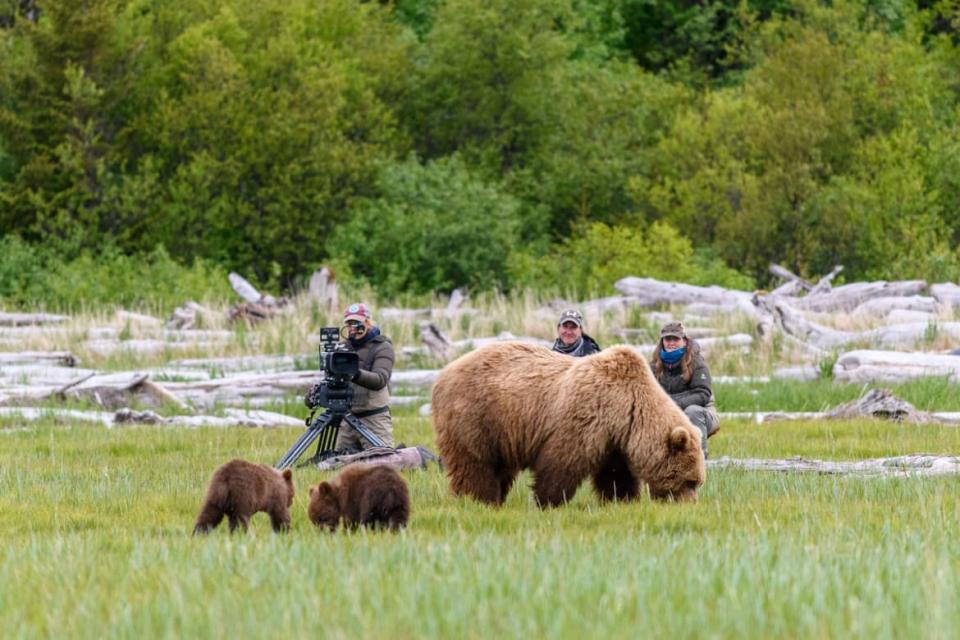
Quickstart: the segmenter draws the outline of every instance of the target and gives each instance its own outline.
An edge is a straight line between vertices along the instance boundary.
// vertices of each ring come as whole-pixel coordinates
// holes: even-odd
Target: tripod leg
[[[386,447],[387,445],[374,433],[355,416],[348,413],[344,417],[347,423],[351,426],[368,442],[372,445],[378,447]]]
[[[339,416],[330,412],[326,412],[314,420],[314,421],[287,452],[275,466],[275,468],[280,469],[291,467],[315,439],[329,431],[338,432],[340,423]]]
[[[318,439],[317,446],[313,459],[315,460],[319,460],[324,452],[332,451],[336,442],[339,430],[340,420],[338,419],[334,428],[327,429],[324,433],[322,437]]]

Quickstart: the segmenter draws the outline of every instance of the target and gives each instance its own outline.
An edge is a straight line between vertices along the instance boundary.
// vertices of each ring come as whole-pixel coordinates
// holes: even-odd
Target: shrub
[[[71,311],[86,307],[111,305],[164,312],[171,310],[188,299],[215,301],[228,300],[230,287],[223,269],[203,260],[196,260],[190,267],[177,263],[161,245],[148,254],[126,255],[113,248],[106,248],[99,256],[83,252],[74,260],[65,261],[51,250],[29,244],[14,236],[6,236],[0,240],[0,300],[7,306],[26,308],[40,307],[60,311]]]
[[[551,289],[583,295],[612,293],[614,281],[627,276],[643,276],[702,285],[715,284],[736,288],[752,288],[753,280],[730,268],[707,251],[695,251],[690,241],[666,223],[655,222],[646,229],[593,223],[577,226],[571,236],[544,255],[537,257],[521,253],[511,257],[511,267],[514,283],[540,290]]]

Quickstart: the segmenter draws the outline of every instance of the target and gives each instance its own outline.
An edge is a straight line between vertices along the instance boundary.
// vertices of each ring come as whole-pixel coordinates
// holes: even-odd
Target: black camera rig
[[[340,331],[337,327],[322,327],[320,333],[319,360],[325,379],[308,393],[307,402],[311,412],[306,421],[307,429],[274,467],[281,469],[292,466],[314,440],[319,439],[316,452],[311,461],[318,462],[333,454],[334,449],[341,422],[345,420],[351,426],[367,441],[374,446],[386,446],[383,441],[350,412],[353,396],[352,380],[360,370],[358,354],[339,343]],[[316,415],[319,408],[327,409],[321,415]]]

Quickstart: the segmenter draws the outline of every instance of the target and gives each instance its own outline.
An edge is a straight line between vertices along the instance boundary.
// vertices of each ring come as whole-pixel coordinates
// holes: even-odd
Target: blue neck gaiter
[[[675,365],[683,356],[686,350],[686,347],[682,347],[670,352],[666,351],[661,347],[659,354],[662,361],[667,365]]]
[[[357,340],[352,339],[354,338],[348,338],[351,345],[354,349],[357,349],[379,335],[380,335],[379,327],[375,326],[367,331],[361,339]]]

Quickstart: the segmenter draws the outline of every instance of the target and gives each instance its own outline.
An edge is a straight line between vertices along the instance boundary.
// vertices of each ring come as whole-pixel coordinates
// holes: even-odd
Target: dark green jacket
[[[658,380],[664,389],[681,409],[696,405],[705,407],[713,403],[713,397],[710,372],[700,351],[699,345],[690,339],[687,349],[693,349],[692,375],[689,383],[684,382],[680,362],[673,367],[668,367],[664,362],[664,369]]]

